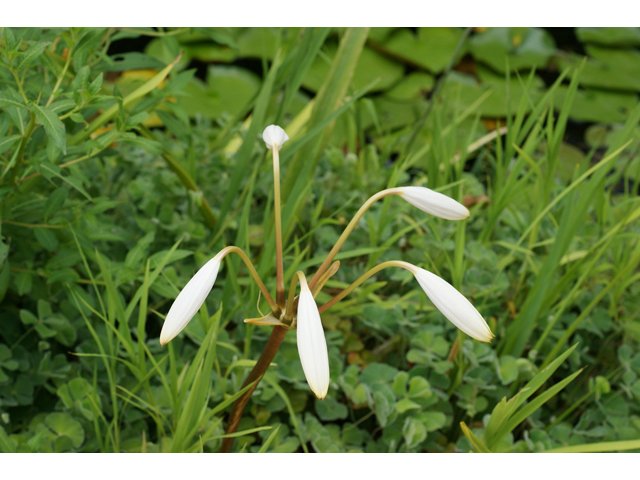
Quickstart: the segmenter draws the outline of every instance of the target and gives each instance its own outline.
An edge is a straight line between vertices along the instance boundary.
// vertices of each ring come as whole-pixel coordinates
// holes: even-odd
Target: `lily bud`
[[[318,309],[312,294],[305,282],[302,282],[298,303],[297,316],[297,342],[299,354],[304,373],[310,388],[319,399],[324,399],[328,391],[330,380],[330,376],[327,345]]]
[[[221,259],[216,255],[203,266],[191,279],[180,293],[172,305],[165,319],[160,337],[160,344],[164,346],[181,332],[199,310],[212,288],[216,279],[221,263]]]
[[[489,343],[494,337],[489,327],[483,318],[473,305],[459,292],[450,284],[436,275],[421,268],[417,268],[413,273],[416,279],[424,291],[437,308],[445,315],[445,317],[466,334],[480,341]]]
[[[400,187],[401,192],[399,195],[408,202],[423,211],[435,216],[449,220],[460,220],[468,218],[470,214],[467,208],[455,200],[447,196],[424,187],[418,187],[413,186],[409,187]]]
[[[289,138],[285,131],[279,126],[275,125],[270,125],[264,130],[263,135],[263,139],[265,142],[267,149],[273,149],[277,146],[278,150],[280,150],[284,142],[288,141]]]

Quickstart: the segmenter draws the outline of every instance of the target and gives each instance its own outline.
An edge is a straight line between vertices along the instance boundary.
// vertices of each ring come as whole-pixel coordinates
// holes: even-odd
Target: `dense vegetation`
[[[322,316],[329,349],[331,384],[325,401],[316,400],[304,378],[293,333],[289,334],[245,410],[234,451],[362,451],[373,452],[508,451],[640,451],[639,197],[640,163],[640,29],[587,28],[571,30],[568,45],[557,45],[553,33],[542,29],[25,29],[3,28],[0,37],[0,452],[219,451],[228,411],[272,329],[242,323],[269,309],[239,258],[227,258],[204,308],[178,337],[162,348],[157,338],[171,302],[200,266],[226,245],[238,245],[248,253],[271,292],[275,291],[272,165],[260,135],[267,124],[283,125],[291,139],[281,151],[286,282],[297,269],[312,275],[361,204],[380,189],[404,185],[427,186],[459,200],[471,210],[470,219],[456,223],[434,218],[391,196],[371,207],[338,256],[342,265],[317,298],[323,304],[373,266],[387,260],[404,260],[438,273],[471,299],[497,336],[491,345],[477,342],[455,329],[425,296],[409,272],[386,269]]]

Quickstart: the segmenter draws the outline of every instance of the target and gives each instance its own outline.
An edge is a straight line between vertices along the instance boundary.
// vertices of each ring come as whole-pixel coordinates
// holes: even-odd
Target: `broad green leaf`
[[[418,28],[417,35],[407,29],[402,29],[392,35],[384,44],[384,49],[390,51],[394,56],[411,64],[420,66],[434,73],[439,73],[443,71],[451,59],[462,36],[463,30],[459,28],[441,27],[431,27],[427,28]],[[461,58],[466,52],[466,47],[460,53]]]
[[[475,59],[488,65],[499,72],[506,72],[507,64],[511,70],[518,70],[544,67],[555,52],[555,44],[550,34],[541,28],[501,28],[491,28],[475,35],[470,40],[470,51]]]
[[[67,436],[71,441],[73,448],[78,449],[83,444],[85,437],[85,433],[83,427],[79,422],[69,415],[64,413],[52,413],[46,416],[44,422],[57,436]]]
[[[640,53],[635,49],[608,48],[593,45],[589,45],[585,48],[589,56],[588,60],[580,77],[580,85],[598,88],[628,91],[640,91]],[[563,54],[558,57],[559,64],[563,69],[567,66],[577,65],[584,57],[574,54]]]
[[[640,28],[636,27],[578,27],[575,29],[577,38],[582,42],[587,43],[593,43],[601,45],[616,46],[640,46]]]
[[[413,448],[417,446],[424,441],[427,437],[427,431],[425,425],[421,421],[410,417],[405,420],[402,433],[405,440],[407,444],[408,448]]]
[[[358,90],[376,81],[373,88],[375,91],[385,90],[402,78],[403,73],[403,69],[402,65],[369,48],[364,48],[360,56],[352,80],[351,85],[354,90]],[[319,91],[328,75],[331,65],[331,61],[335,54],[337,48],[334,46],[324,50],[325,55],[317,57],[315,61],[309,70],[303,82],[304,87],[314,92]]]

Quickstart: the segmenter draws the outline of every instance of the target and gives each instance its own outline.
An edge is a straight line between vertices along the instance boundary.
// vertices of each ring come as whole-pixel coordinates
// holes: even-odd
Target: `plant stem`
[[[268,302],[272,310],[273,315],[278,319],[281,313],[281,308],[274,301],[249,258],[248,257],[243,250],[236,246],[230,246],[224,248],[217,254],[221,260],[229,253],[235,253],[239,255],[249,270],[251,275],[264,296],[266,301]]]
[[[319,281],[316,284],[312,291],[314,299],[315,299],[326,283],[338,270],[340,266],[340,261],[335,261],[331,266],[327,272],[323,274]]]
[[[231,434],[236,432],[244,409],[257,385],[271,363],[277,352],[288,330],[281,327],[274,327],[266,346],[254,367],[243,384],[241,388],[244,388],[251,383],[256,382],[252,387],[234,403],[232,410],[229,416],[226,434]],[[221,449],[221,453],[230,453],[235,438],[226,437],[223,441]]]
[[[26,147],[28,141],[35,128],[36,124],[36,119],[34,113],[30,111],[30,120],[25,131],[23,138],[21,142],[16,163],[11,167],[11,171],[10,180],[14,184],[16,176],[18,172],[18,165],[24,161],[24,154]]]
[[[292,277],[289,291],[288,300],[286,305],[284,318],[285,322],[291,321],[293,317],[293,309],[295,296],[296,288],[299,278],[298,272]]]
[[[22,83],[16,71],[12,68],[10,68],[11,73],[12,73],[18,87],[20,93],[24,100],[26,105],[30,104],[29,103],[28,99],[23,89]]]
[[[278,145],[274,145],[273,150],[274,190],[275,233],[276,237],[276,266],[277,274],[276,297],[276,302],[280,307],[284,309],[285,303],[284,275],[283,264],[282,232],[281,229],[281,207],[279,153],[279,149]]]
[[[414,273],[417,267],[409,263],[402,261],[388,261],[376,266],[367,272],[331,300],[319,308],[319,313],[321,314],[341,300],[372,276],[385,268],[396,267],[404,268]]]
[[[45,106],[48,108],[55,98],[56,93],[59,88],[70,65],[72,57],[72,53],[73,49],[70,49],[67,54],[67,58],[64,66],[60,74],[47,102]]]
[[[399,188],[391,188],[378,192],[368,199],[361,207],[347,226],[342,234],[324,261],[309,283],[309,288],[312,290],[322,275],[326,270],[350,234],[355,228],[359,220],[370,207],[374,203],[378,200],[386,196],[395,194],[398,195],[402,192]]]

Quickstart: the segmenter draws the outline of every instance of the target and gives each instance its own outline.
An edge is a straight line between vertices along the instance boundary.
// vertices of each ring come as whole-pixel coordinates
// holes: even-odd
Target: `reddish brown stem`
[[[288,330],[281,327],[274,327],[266,346],[256,364],[243,384],[242,388],[255,381],[259,380],[233,404],[232,410],[229,416],[226,434],[231,434],[236,432],[244,409],[257,385],[271,363],[277,352]],[[226,437],[223,441],[222,447],[220,453],[230,453],[235,438]]]

